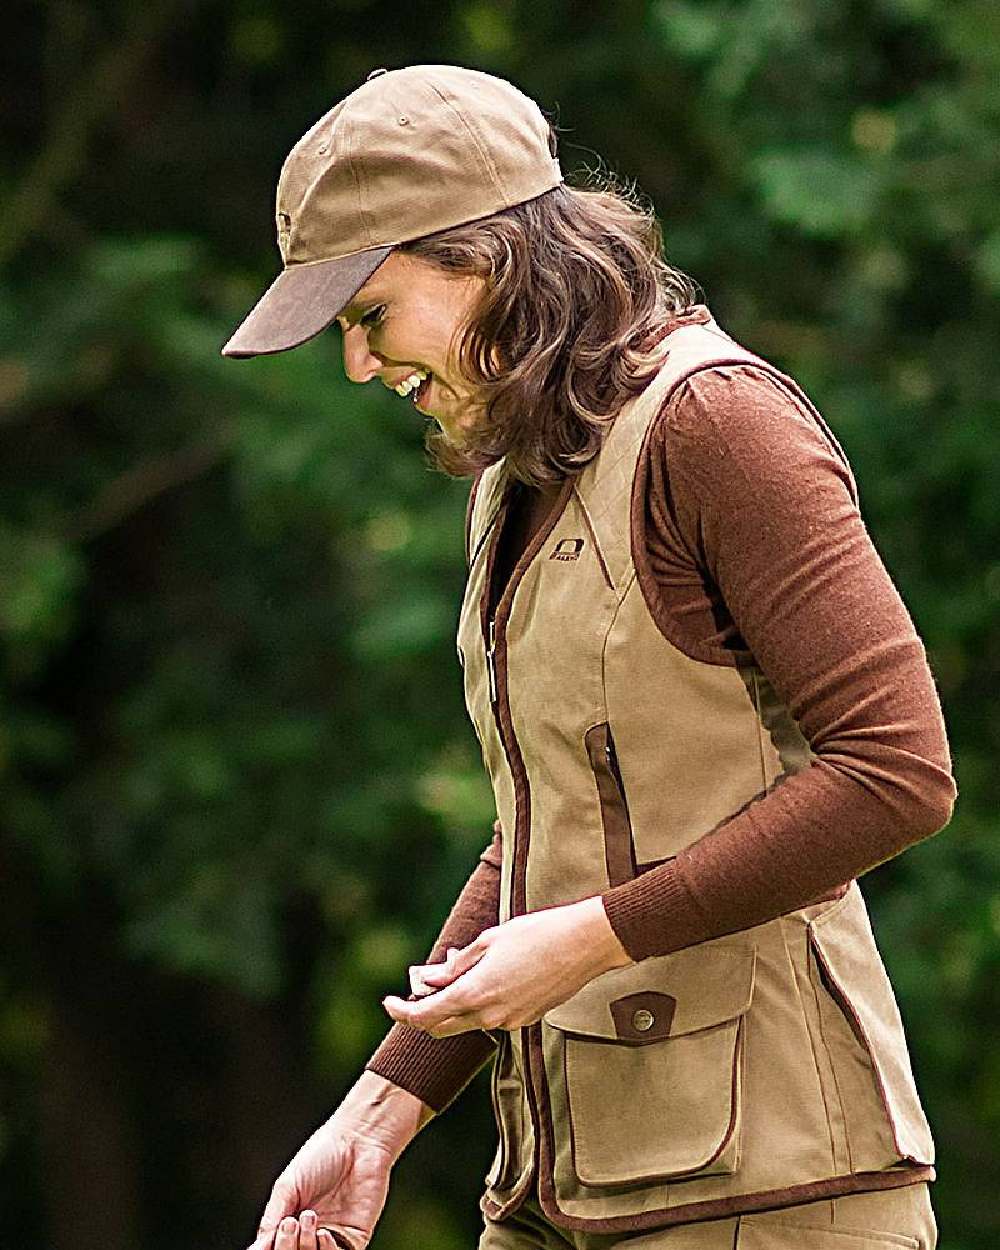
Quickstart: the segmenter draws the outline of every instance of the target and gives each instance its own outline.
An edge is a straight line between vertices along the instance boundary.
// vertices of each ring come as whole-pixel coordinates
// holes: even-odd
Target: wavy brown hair
[[[646,386],[658,368],[657,345],[670,318],[696,302],[696,284],[662,258],[662,235],[652,210],[606,179],[600,187],[585,190],[562,184],[536,198],[499,213],[400,245],[400,249],[457,275],[476,275],[486,280],[483,292],[455,339],[456,361],[482,400],[457,446],[437,426],[429,426],[425,443],[433,465],[452,476],[471,476],[505,456],[510,476],[539,487],[578,472],[596,455],[607,429],[622,405]]]

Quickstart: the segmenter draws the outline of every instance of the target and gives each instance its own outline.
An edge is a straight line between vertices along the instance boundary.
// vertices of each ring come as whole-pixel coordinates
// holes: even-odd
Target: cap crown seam
[[[481,141],[478,135],[461,110],[454,103],[442,88],[430,80],[429,85],[442,102],[456,118],[470,138],[495,186],[506,203],[509,198],[506,188],[490,152]]]

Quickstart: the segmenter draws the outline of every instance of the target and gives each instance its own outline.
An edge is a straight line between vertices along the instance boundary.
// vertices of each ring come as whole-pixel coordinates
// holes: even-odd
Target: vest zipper
[[[572,481],[568,478],[547,519],[539,528],[517,561],[499,601],[485,623],[486,661],[491,707],[499,740],[507,761],[514,784],[516,811],[513,832],[513,857],[509,901],[509,913],[511,917],[526,913],[526,865],[528,832],[530,828],[530,792],[523,758],[511,724],[506,668],[502,674],[498,672],[496,653],[499,616],[501,629],[505,629],[514,593],[527,566],[536,555],[563,513],[572,489]],[[542,1124],[534,1088],[535,1080],[533,1070],[540,1060],[531,1053],[533,1046],[540,1044],[541,1023],[519,1028],[522,1074],[536,1152],[528,1177],[541,1175],[539,1150]],[[489,605],[498,543],[497,536],[507,517],[502,516],[489,551],[485,573],[485,597]],[[510,1200],[507,1210],[512,1210],[521,1204],[526,1188]],[[499,689],[501,676],[504,683],[503,701]]]

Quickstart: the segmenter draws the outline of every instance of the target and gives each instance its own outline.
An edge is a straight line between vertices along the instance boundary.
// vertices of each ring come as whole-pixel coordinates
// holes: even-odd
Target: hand
[[[332,1250],[336,1247],[359,1250],[367,1246],[387,1198],[391,1161],[385,1151],[371,1143],[343,1137],[330,1122],[311,1136],[278,1178],[264,1212],[252,1250]]]
[[[514,1029],[538,1020],[546,1011],[568,999],[597,975],[632,962],[611,928],[599,896],[580,902],[524,915],[487,930],[461,951],[450,951],[445,963],[416,968],[417,980],[433,991],[415,1002],[389,995],[382,1003],[392,1019],[423,1029],[437,1038],[473,1030]]]
[[[360,1250],[368,1245],[386,1200],[391,1167],[408,1142],[433,1113],[417,1098],[373,1073],[364,1073],[335,1114],[308,1139],[277,1178],[251,1250]]]

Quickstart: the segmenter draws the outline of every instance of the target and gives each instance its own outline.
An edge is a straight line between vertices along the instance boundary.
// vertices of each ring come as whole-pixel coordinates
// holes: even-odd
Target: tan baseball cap
[[[221,351],[226,357],[246,357],[292,349],[326,329],[397,244],[495,213],[543,194],[563,181],[558,161],[550,153],[548,123],[536,104],[509,82],[480,71],[449,65],[423,65],[372,72],[367,81],[336,105],[297,142],[283,164],[276,195],[277,236],[284,268]]]

